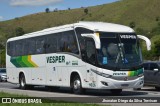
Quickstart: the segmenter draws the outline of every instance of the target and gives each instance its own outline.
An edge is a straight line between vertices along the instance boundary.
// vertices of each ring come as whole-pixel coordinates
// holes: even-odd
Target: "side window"
[[[155,63],[151,63],[150,66],[150,70],[158,69],[158,65]]]
[[[95,64],[96,60],[95,62],[96,57],[95,50],[95,44],[93,40],[94,39],[89,39],[91,40],[87,40],[86,45],[86,51],[87,61],[92,64]]]
[[[36,40],[36,52],[35,50],[36,54],[41,54],[45,53],[45,49],[44,46],[45,42],[45,38],[43,37],[38,37],[40,38],[35,38]]]
[[[56,33],[57,38],[56,36],[57,40],[57,52],[62,52],[63,45],[61,44],[64,42],[61,41],[62,37],[62,33]]]
[[[81,36],[81,34],[94,33],[93,31],[85,28],[84,28],[79,27],[75,29],[79,42],[81,49],[84,49],[84,43],[85,45],[84,37]]]
[[[27,42],[25,42],[29,44],[28,51],[28,55],[31,55],[36,53],[35,49],[36,51],[36,43],[35,38],[30,38],[26,40],[28,41]]]
[[[148,70],[149,68],[149,64],[145,63],[144,65],[143,63],[144,70]]]
[[[55,53],[57,48],[57,36],[54,34],[49,35],[47,36],[47,40],[45,41],[47,41],[45,47],[46,45],[46,53]]]
[[[10,56],[16,56],[15,47],[15,42],[13,41],[11,42],[10,43]]]
[[[74,31],[69,31],[68,33],[69,37],[68,35],[69,42],[68,43],[70,50],[70,52],[75,54],[79,54],[79,51],[77,42],[76,37]]]
[[[29,47],[30,43],[29,45],[29,39],[25,39],[24,50],[24,55],[28,55],[29,53]]]
[[[76,38],[74,32],[75,31],[66,31],[68,32],[63,32],[61,36],[62,36],[60,40],[60,48],[61,52],[68,52],[76,54],[79,54],[79,52]]]
[[[24,42],[23,44],[24,41],[22,40],[18,40],[20,41],[14,41],[16,42],[15,46],[16,56],[22,56],[23,55],[24,47],[23,49],[24,45],[23,47]]]
[[[11,43],[9,41],[7,44],[7,53],[10,57],[11,55]]]

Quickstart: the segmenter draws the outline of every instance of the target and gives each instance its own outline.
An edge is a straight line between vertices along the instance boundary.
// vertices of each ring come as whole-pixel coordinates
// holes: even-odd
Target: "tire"
[[[156,90],[160,91],[160,87],[155,87]]]
[[[112,89],[110,90],[112,94],[113,95],[120,95],[122,91],[122,89]]]
[[[82,88],[82,85],[81,80],[79,76],[80,75],[76,75],[73,79],[71,83],[71,90],[72,90],[74,94],[81,94],[85,92],[85,89]]]
[[[1,76],[0,78],[0,82],[2,82]]]
[[[19,80],[20,89],[24,89],[23,90],[27,89],[26,81],[25,78],[24,74],[21,74]]]

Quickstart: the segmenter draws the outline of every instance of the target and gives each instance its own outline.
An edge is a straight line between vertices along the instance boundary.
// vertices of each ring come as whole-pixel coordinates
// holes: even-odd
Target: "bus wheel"
[[[21,74],[20,77],[19,81],[20,87],[20,89],[24,89],[25,91],[26,87],[27,89],[26,82],[24,74]]]
[[[156,85],[155,89],[159,91],[160,91],[160,87],[157,87]]]
[[[82,87],[81,80],[79,76],[80,75],[77,75],[73,78],[71,86],[72,90],[75,94],[80,94],[84,93],[84,89]]]
[[[122,91],[122,89],[112,89],[110,90],[113,95],[119,95]]]
[[[2,82],[1,76],[0,78],[0,82]]]

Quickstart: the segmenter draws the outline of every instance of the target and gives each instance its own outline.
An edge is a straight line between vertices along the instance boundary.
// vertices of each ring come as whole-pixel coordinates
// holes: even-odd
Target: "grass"
[[[77,103],[63,103],[65,102],[61,103],[58,101],[58,104],[57,101],[51,100],[50,99],[49,102],[54,102],[52,103],[44,103],[40,104],[42,103],[34,104],[30,104],[32,103],[26,104],[25,103],[23,104],[14,103],[10,104],[0,104],[2,106],[101,106],[97,104],[91,104]],[[18,97],[27,98],[28,96],[23,95],[19,95],[11,94],[3,92],[0,92],[0,97]],[[47,101],[49,100],[47,100],[45,100]],[[108,104],[107,106],[109,106]]]
[[[89,13],[87,14],[84,13],[84,8],[73,9],[69,10],[62,10],[57,12],[53,12],[47,13],[43,12],[29,15],[22,17],[18,17],[14,19],[2,22],[0,22],[0,33],[5,33],[10,35],[7,36],[14,36],[15,32],[13,31],[18,27],[22,27],[26,33],[27,33],[40,30],[47,28],[66,24],[73,23],[83,20],[86,21],[96,21],[111,22],[120,24],[129,25],[130,22],[134,21],[136,24],[135,30],[137,27],[144,28],[144,30],[150,30],[157,25],[156,18],[156,17],[160,17],[159,11],[157,10],[160,10],[160,0],[121,0],[116,2],[108,4],[101,5],[90,7],[88,7]]]

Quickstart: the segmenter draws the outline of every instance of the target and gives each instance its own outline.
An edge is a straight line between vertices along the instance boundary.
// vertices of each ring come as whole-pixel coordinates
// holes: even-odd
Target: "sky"
[[[92,6],[96,6],[97,5],[109,3],[117,1],[118,0],[0,0],[0,21],[3,21],[13,19],[18,17],[22,17],[23,16],[40,12],[45,12],[45,9],[48,8],[52,11],[56,8],[58,8],[60,10],[64,10],[69,8],[73,9],[76,8]]]

